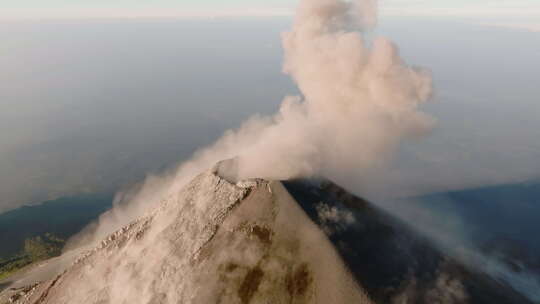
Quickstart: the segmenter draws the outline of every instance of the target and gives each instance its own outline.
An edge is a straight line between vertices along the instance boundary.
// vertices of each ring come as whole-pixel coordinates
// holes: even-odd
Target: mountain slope
[[[83,254],[66,270],[50,280],[34,285],[27,277],[22,288],[10,289],[0,294],[0,304],[8,299],[17,304],[110,303],[240,303],[356,303],[429,304],[496,303],[507,304],[532,302],[516,291],[511,286],[453,258],[399,220],[330,182],[298,180],[280,182],[261,180],[230,182],[231,177],[222,172],[232,172],[222,164],[200,175],[180,191],[163,200],[157,209],[111,235],[95,248]]]
[[[19,290],[9,290],[16,295],[10,298],[15,303],[61,304],[66,303],[294,303],[371,303],[368,298],[349,273],[335,250],[322,231],[311,221],[279,182],[256,180],[233,184],[220,177],[212,170],[198,176],[180,192],[164,200],[159,208],[110,236],[95,249],[86,253],[64,272],[51,280]]]
[[[330,239],[358,281],[376,303],[406,303],[429,304],[433,303],[456,304],[468,303],[491,304],[533,303],[528,298],[518,292],[506,282],[485,273],[480,265],[465,264],[453,257],[445,250],[441,249],[415,231],[407,224],[377,208],[372,204],[349,193],[333,183],[326,181],[318,182],[302,180],[295,180],[282,182],[288,191],[312,219],[320,225],[328,234]]]

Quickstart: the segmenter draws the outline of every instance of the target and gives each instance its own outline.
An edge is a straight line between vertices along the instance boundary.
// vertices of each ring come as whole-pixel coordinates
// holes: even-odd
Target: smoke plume
[[[397,47],[386,38],[367,39],[366,33],[375,26],[377,18],[376,1],[372,0],[302,0],[299,5],[292,29],[282,35],[283,48],[285,53],[284,71],[294,79],[302,95],[285,97],[278,114],[269,117],[255,116],[244,123],[239,129],[227,131],[215,144],[197,152],[191,160],[180,165],[176,171],[158,179],[153,177],[139,188],[141,195],[127,195],[129,204],[123,204],[126,198],[118,200],[120,206],[100,219],[101,223],[91,230],[97,231],[96,240],[114,228],[118,228],[138,216],[152,204],[156,204],[170,193],[176,191],[197,174],[223,159],[235,159],[235,163],[222,173],[236,179],[257,177],[273,179],[286,179],[298,177],[324,176],[337,181],[354,180],[355,185],[365,184],[384,168],[392,158],[402,140],[421,136],[430,130],[435,120],[419,110],[419,106],[430,98],[432,91],[432,81],[428,70],[409,66],[400,58]]]
[[[301,0],[292,29],[281,36],[286,59],[282,70],[293,78],[302,96],[289,96],[284,99],[278,113],[272,116],[253,116],[238,129],[228,131],[214,144],[197,152],[193,158],[165,176],[150,178],[133,193],[118,195],[118,207],[101,217],[100,222],[77,238],[74,244],[94,242],[139,216],[146,210],[178,190],[197,174],[224,159],[235,159],[220,167],[221,174],[236,180],[251,178],[286,179],[304,177],[323,176],[360,191],[370,183],[379,181],[378,177],[389,164],[402,141],[420,137],[427,133],[435,123],[434,119],[420,110],[420,106],[432,96],[432,81],[428,70],[409,66],[400,58],[398,49],[390,40],[381,37],[368,40],[367,33],[377,24],[376,1],[370,0]],[[458,222],[445,232],[431,229],[438,224],[420,225],[414,223],[418,218],[433,220],[433,215],[418,217],[418,212],[428,212],[402,205],[394,206],[387,211],[401,214],[400,218],[413,222],[414,228],[434,239],[441,248],[460,247],[464,240],[456,235],[462,226]],[[336,211],[323,209],[318,211],[328,220],[343,220]],[[450,289],[443,286],[442,291],[457,290],[451,297],[461,297],[462,291],[460,286]],[[463,260],[478,256],[475,260],[484,259],[475,252],[469,252]],[[454,284],[442,278],[437,284]]]
[[[425,70],[406,65],[400,57],[396,46],[389,39],[379,38],[369,41],[363,34],[375,24],[376,16],[375,1],[304,0],[300,4],[292,30],[283,34],[283,46],[285,53],[284,72],[292,76],[303,96],[290,96],[285,98],[278,113],[272,117],[254,117],[237,130],[229,132],[218,142],[195,158],[195,163],[210,158],[237,157],[237,168],[233,174],[240,179],[255,177],[281,179],[319,175],[333,178],[345,175],[362,179],[386,165],[402,140],[422,135],[432,126],[433,120],[417,108],[429,98],[433,89],[430,74]]]

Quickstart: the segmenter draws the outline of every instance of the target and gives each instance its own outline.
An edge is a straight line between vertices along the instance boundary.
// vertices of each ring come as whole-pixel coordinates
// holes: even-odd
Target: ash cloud
[[[285,97],[278,114],[271,117],[254,117],[238,130],[229,132],[216,144],[203,152],[205,155],[225,151],[225,158],[237,157],[236,173],[239,179],[258,177],[282,179],[320,175],[339,180],[345,176],[349,179],[364,180],[386,166],[403,140],[424,135],[434,125],[434,120],[419,110],[419,106],[430,98],[432,91],[431,73],[424,69],[408,66],[400,57],[397,47],[387,38],[375,38],[372,42],[366,38],[364,32],[372,27],[376,18],[374,9],[375,3],[371,1],[359,1],[351,2],[327,0],[301,1],[292,30],[283,34],[282,40],[285,53],[284,71],[293,78],[303,95]]]
[[[320,202],[316,207],[318,220],[323,230],[326,234],[330,236],[337,231],[341,231],[346,230],[348,226],[353,225],[356,221],[353,213],[347,210],[342,210],[335,206],[330,206],[324,202]]]
[[[224,174],[239,179],[253,178],[286,179],[301,177],[324,176],[341,183],[353,180],[356,189],[360,191],[368,186],[389,164],[402,141],[426,135],[435,123],[434,119],[420,110],[420,106],[432,96],[432,80],[428,70],[407,65],[400,56],[397,46],[384,37],[368,39],[367,34],[375,25],[377,18],[376,1],[368,0],[347,1],[337,0],[305,0],[300,2],[291,30],[282,34],[285,61],[282,70],[293,79],[301,92],[301,96],[289,96],[284,99],[278,113],[272,116],[255,116],[249,119],[238,129],[227,131],[216,143],[195,153],[192,159],[160,178],[160,182],[154,183],[152,178],[143,185],[140,195],[134,195],[127,203],[103,216],[100,220],[97,230],[108,231],[113,228],[118,228],[128,220],[140,216],[142,211],[156,204],[170,193],[177,191],[195,175],[224,159],[235,159],[235,163]]]

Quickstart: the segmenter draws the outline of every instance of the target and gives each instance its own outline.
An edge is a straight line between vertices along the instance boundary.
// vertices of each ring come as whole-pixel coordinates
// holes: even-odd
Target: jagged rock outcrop
[[[281,183],[262,180],[243,181],[234,184],[218,176],[215,169],[198,176],[178,193],[164,200],[156,210],[111,235],[94,249],[82,255],[61,274],[50,280],[20,291],[11,297],[12,302],[29,304],[108,303],[293,303],[372,303],[344,266],[341,259],[325,235],[300,208]]]

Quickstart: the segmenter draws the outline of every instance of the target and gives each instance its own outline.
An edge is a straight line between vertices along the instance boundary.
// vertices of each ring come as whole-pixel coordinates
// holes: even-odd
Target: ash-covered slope
[[[261,180],[246,181],[232,184],[211,170],[198,176],[181,191],[163,201],[159,208],[110,236],[95,249],[86,253],[63,273],[48,281],[16,291],[11,298],[11,302],[32,304],[95,303],[280,303],[371,303],[345,267],[336,251],[325,235],[309,218],[280,183]]]
[[[84,254],[62,273],[47,281],[19,289],[10,289],[0,295],[0,304],[9,298],[12,303],[39,304],[88,303],[92,304],[141,303],[240,303],[390,303],[395,304],[532,303],[511,287],[446,255],[403,223],[330,182],[253,180],[237,182],[222,172],[232,172],[222,165],[200,175],[180,191],[164,200],[157,209],[108,237],[96,248]],[[225,178],[219,177],[218,167]]]

